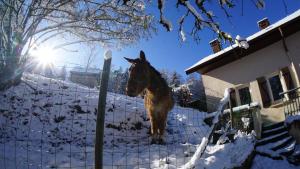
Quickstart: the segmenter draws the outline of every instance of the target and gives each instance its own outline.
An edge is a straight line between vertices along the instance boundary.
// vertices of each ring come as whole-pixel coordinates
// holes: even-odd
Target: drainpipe
[[[290,61],[291,63],[292,61],[292,60],[290,56],[289,57],[289,52],[286,42],[285,37],[281,28],[280,26],[278,29],[280,33],[282,41],[283,46],[286,54]]]
[[[300,87],[299,77],[300,75],[299,69],[297,70],[295,66],[292,58],[289,53],[289,50],[286,43],[285,37],[281,28],[280,26],[278,29],[280,33],[282,41],[283,46],[285,51],[285,53],[289,60],[292,66],[293,71],[296,73],[296,76],[294,76],[297,84],[297,87]]]

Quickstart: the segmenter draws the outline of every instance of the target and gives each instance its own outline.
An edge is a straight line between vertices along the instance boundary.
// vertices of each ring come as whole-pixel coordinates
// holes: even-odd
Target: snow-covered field
[[[40,168],[94,168],[94,145],[98,97],[99,93],[97,89],[91,89],[68,82],[50,79],[38,75],[26,74],[22,83],[0,94],[0,168],[18,168],[22,169],[27,168],[31,169]],[[141,98],[133,98],[113,93],[108,93],[105,120],[104,157],[104,168],[179,168],[190,160],[202,138],[207,135],[210,129],[203,121],[207,114],[196,110],[177,106],[169,113],[165,135],[166,145],[150,144],[149,130],[150,124]],[[235,142],[222,145],[208,146],[203,158],[198,163],[197,168],[231,168],[240,164],[253,149],[254,140],[252,136],[238,133]]]

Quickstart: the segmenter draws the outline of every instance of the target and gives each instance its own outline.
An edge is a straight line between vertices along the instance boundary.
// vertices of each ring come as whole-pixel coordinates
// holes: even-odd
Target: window
[[[250,92],[249,87],[246,87],[242,88],[238,90],[240,100],[240,104],[243,105],[248,104],[252,102]]]
[[[236,93],[234,89],[232,87],[232,90],[230,92],[230,99],[231,105],[232,107],[236,107],[237,105],[236,97]]]
[[[279,71],[273,73],[265,77],[261,77],[257,79],[262,100],[264,108],[265,107],[267,107],[273,104],[279,103],[281,101],[282,97],[281,95],[278,95],[284,91],[293,89],[295,87],[291,72],[287,66]],[[292,92],[288,97],[289,98],[293,97],[292,96]]]
[[[284,91],[283,90],[280,80],[279,75],[274,75],[276,76],[271,77],[268,79],[272,93],[271,93],[273,97],[273,101],[276,101],[281,99],[281,96],[279,94]]]
[[[243,84],[231,89],[230,94],[230,98],[231,106],[234,107],[241,105],[243,105],[248,104],[252,102],[251,96],[249,88],[249,84]]]

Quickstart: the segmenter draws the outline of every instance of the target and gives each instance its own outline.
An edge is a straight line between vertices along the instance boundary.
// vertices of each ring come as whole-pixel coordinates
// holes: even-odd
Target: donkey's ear
[[[135,62],[136,64],[135,59],[132,59],[125,57],[123,58],[126,59],[128,62],[134,64]]]
[[[146,61],[145,53],[141,50],[140,53],[140,57],[141,61]]]

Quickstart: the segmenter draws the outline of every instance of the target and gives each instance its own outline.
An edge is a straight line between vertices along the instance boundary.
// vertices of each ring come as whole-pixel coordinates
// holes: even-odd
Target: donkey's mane
[[[157,71],[148,61],[148,64],[150,68],[150,70],[152,70],[160,79],[161,80],[168,86],[167,81],[166,83],[166,79],[164,79],[159,71]]]

